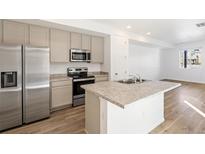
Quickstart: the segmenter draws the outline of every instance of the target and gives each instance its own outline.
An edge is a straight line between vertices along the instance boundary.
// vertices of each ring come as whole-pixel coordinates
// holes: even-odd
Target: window
[[[179,67],[182,68],[196,68],[201,66],[201,51],[198,47],[197,49],[193,49],[185,50],[180,51],[179,56]]]

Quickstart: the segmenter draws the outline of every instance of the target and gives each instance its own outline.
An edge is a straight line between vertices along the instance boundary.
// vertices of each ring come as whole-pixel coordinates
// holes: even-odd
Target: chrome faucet
[[[141,76],[138,74],[134,74],[136,75],[128,75],[132,77],[133,77],[134,82],[135,82],[136,84],[138,79],[141,84],[142,81]]]
[[[136,74],[137,77],[138,75],[138,79],[140,83],[142,82],[142,78],[141,78],[140,74]]]
[[[128,75],[133,78],[131,79],[133,79],[136,84],[137,80],[137,79],[135,75]]]

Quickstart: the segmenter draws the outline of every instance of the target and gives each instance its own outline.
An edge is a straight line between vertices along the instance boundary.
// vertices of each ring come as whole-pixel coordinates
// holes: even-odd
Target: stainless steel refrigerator
[[[13,45],[8,45],[0,44],[0,99],[0,131],[4,130],[21,125],[24,123],[28,123],[36,121],[45,118],[49,117],[50,111],[50,96],[49,88],[50,90],[49,79],[49,48],[45,48],[29,46]]]

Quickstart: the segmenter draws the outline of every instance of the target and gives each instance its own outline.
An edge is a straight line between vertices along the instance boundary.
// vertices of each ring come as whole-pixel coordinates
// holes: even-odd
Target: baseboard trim
[[[65,109],[66,108],[72,107],[72,104],[69,104],[60,106],[52,108],[51,107],[51,112],[53,112]]]
[[[89,134],[87,130],[85,128],[84,130],[86,134]]]
[[[200,84],[205,84],[205,82],[201,82],[193,81],[185,80],[171,79],[166,78],[164,79],[160,79],[160,81],[171,81],[176,82],[187,83]]]

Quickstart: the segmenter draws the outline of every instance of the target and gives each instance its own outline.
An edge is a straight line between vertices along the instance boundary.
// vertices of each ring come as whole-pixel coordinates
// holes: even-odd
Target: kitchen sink
[[[136,82],[136,84],[142,83],[146,81],[148,80],[143,79],[142,78],[140,83],[140,80],[136,80],[137,81],[135,82],[136,81],[132,79],[127,79],[125,80],[121,80],[117,81],[120,83],[129,84],[135,84]]]

